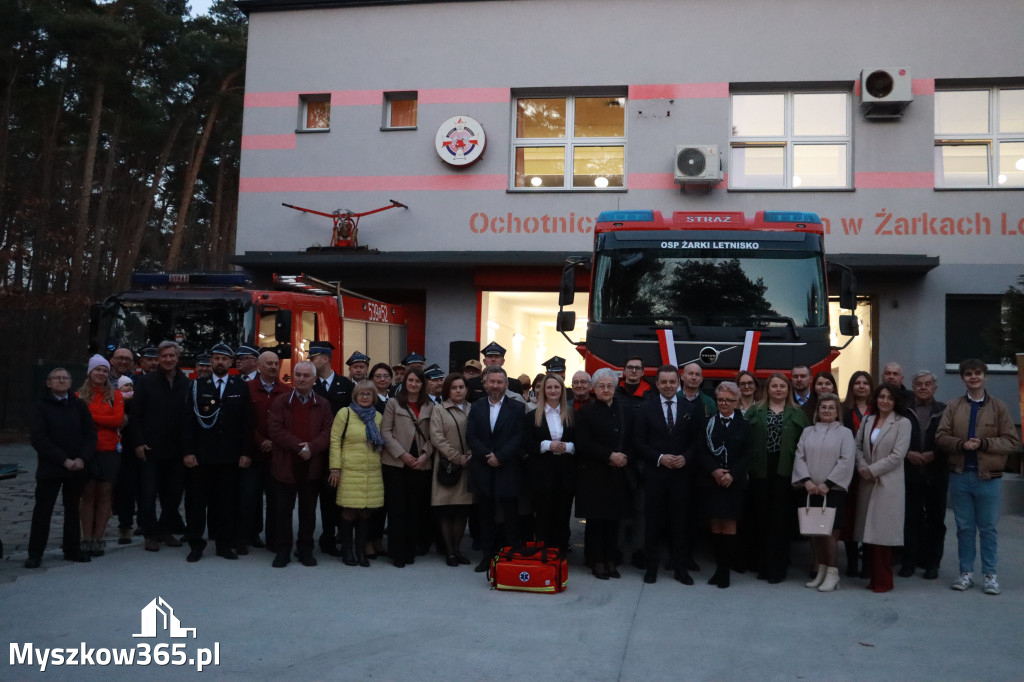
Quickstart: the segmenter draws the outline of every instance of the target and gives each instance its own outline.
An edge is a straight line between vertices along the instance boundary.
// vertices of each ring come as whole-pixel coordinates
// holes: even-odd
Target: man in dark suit
[[[352,392],[355,385],[350,379],[335,372],[332,366],[334,345],[328,341],[315,341],[310,343],[308,358],[317,370],[317,378],[313,388],[316,393],[326,398],[331,408],[332,415],[350,404]],[[321,481],[319,503],[322,531],[318,541],[320,549],[323,553],[332,556],[342,556],[336,542],[340,520],[339,510],[336,503],[337,491],[329,485],[325,476]]]
[[[507,374],[497,365],[486,368],[482,376],[487,397],[472,404],[467,423],[467,443],[471,452],[468,469],[470,490],[474,493],[480,516],[481,546],[485,554],[475,569],[478,573],[486,571],[492,556],[499,549],[496,522],[496,511],[500,506],[504,520],[506,544],[515,548],[521,545],[518,521],[518,499],[522,492],[523,461],[522,446],[524,405],[504,395],[508,385]]]
[[[203,538],[209,508],[215,504],[215,513],[210,515],[210,535],[215,539],[217,555],[227,559],[237,559],[238,555],[231,545],[235,536],[236,494],[239,469],[251,466],[249,446],[252,432],[252,402],[248,385],[237,376],[229,376],[234,351],[222,342],[211,349],[212,376],[196,381],[188,395],[183,426],[182,447],[187,475],[187,501],[186,505],[187,537],[191,550],[186,559],[190,562],[198,562],[207,543]]]
[[[504,365],[506,349],[495,342],[491,342],[480,351],[484,357],[484,367],[496,366],[500,368]],[[484,376],[480,376],[466,381],[468,392],[467,401],[473,403],[487,394],[484,384]],[[507,378],[507,390],[522,396],[522,386],[517,379]]]
[[[702,422],[696,406],[691,402],[676,398],[679,387],[679,370],[674,364],[659,367],[656,385],[659,395],[656,399],[642,401],[637,408],[634,436],[634,449],[645,464],[645,549],[647,569],[644,578],[645,583],[656,583],[659,564],[659,549],[668,529],[671,562],[675,569],[674,578],[685,585],[693,585],[693,580],[686,568],[691,558],[688,525],[692,520],[688,518],[687,509],[692,492],[692,483],[695,460],[694,453],[699,441],[699,426]]]

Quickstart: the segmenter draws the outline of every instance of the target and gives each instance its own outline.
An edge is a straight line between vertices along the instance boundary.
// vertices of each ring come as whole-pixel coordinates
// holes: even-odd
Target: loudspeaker
[[[467,361],[473,359],[480,360],[480,347],[476,341],[451,341],[449,353],[449,373],[461,371]]]

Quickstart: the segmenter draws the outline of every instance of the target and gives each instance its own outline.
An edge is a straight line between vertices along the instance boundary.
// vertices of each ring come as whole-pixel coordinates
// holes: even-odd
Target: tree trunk
[[[89,212],[93,187],[93,179],[100,128],[105,86],[102,76],[97,76],[98,80],[95,87],[92,106],[90,113],[90,127],[86,151],[83,160],[82,186],[80,191],[75,228],[75,238],[72,248],[70,273],[69,292],[73,295],[81,294],[87,276],[83,265],[86,261],[86,248],[89,230]],[[90,257],[93,261],[98,254],[92,253]]]
[[[204,159],[207,145],[220,110],[224,93],[242,72],[239,70],[227,75],[222,81],[215,96],[200,137],[198,145],[188,169],[183,187],[176,221],[165,265],[165,270],[172,271],[179,267],[184,239],[186,222],[200,168]]]
[[[101,182],[95,224],[88,250],[93,255],[86,264],[86,292],[95,298],[98,294],[98,281],[102,266],[107,260],[109,235],[115,232],[108,224],[108,212],[113,185],[113,177],[120,140],[122,121],[122,113],[118,110],[110,136],[103,177]]]

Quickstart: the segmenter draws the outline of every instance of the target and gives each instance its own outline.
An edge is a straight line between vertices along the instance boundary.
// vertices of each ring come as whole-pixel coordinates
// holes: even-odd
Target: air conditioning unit
[[[900,118],[907,107],[913,101],[911,76],[908,68],[904,67],[862,69],[860,80],[861,90],[861,108],[867,119],[885,119]]]
[[[715,184],[722,180],[722,168],[718,145],[677,145],[675,149],[675,155],[674,176],[675,182],[682,184]]]

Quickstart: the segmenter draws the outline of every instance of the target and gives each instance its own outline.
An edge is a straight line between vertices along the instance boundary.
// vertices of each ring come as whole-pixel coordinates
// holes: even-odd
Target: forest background
[[[0,430],[23,426],[25,409],[39,394],[47,371],[57,364],[85,367],[90,305],[128,286],[135,270],[224,269],[235,243],[247,21],[229,0],[215,0],[204,16],[190,16],[187,0],[0,0],[0,219],[0,346],[6,368],[0,371]]]

